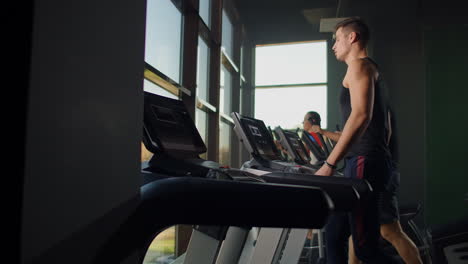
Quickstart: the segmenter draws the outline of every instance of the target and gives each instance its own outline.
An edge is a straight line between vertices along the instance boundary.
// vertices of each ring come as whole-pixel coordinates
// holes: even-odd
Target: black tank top
[[[346,155],[346,157],[355,156],[362,156],[380,158],[389,158],[391,157],[387,143],[388,128],[387,101],[386,90],[385,92],[382,79],[379,73],[379,77],[374,84],[374,101],[372,118],[367,128],[362,137],[355,141]],[[343,127],[348,119],[351,112],[351,108],[350,93],[348,88],[343,87],[340,96],[340,103],[342,115]],[[377,69],[377,65],[371,58],[362,58],[369,61],[374,64]]]
[[[391,133],[390,139],[388,144],[390,153],[392,157],[392,160],[394,167],[398,167],[399,159],[399,149],[398,134],[397,125],[396,121],[395,114],[391,108],[389,106],[388,110],[390,113],[390,120],[392,135]]]

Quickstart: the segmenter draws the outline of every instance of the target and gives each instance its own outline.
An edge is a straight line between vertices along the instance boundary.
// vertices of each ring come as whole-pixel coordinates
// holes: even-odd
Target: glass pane
[[[302,128],[302,123],[304,115],[309,111],[315,111],[319,113],[321,117],[321,125],[323,128],[327,128],[327,86],[288,87],[255,89],[255,118],[263,120],[267,126],[275,127],[280,126],[284,129],[291,129]]]
[[[143,264],[159,264],[172,263],[173,260],[175,260],[175,225],[165,230],[159,234],[157,236],[152,242],[149,247],[144,259]]]
[[[231,157],[230,155],[231,137],[232,127],[228,124],[227,124],[222,121],[220,121],[219,136],[219,162],[221,165],[225,165],[230,166],[230,161]]]
[[[146,31],[145,50],[145,61],[175,81],[180,83],[181,40],[182,42],[182,16],[178,9],[173,5],[171,1],[165,0],[149,0],[147,4]]]
[[[210,28],[211,26],[211,7],[211,0],[200,0],[199,12],[200,16],[208,27]]]
[[[144,91],[146,91],[155,94],[170,98],[179,100],[178,96],[177,96],[173,94],[161,87],[145,79],[144,80]]]
[[[222,17],[222,46],[224,47],[227,54],[232,60],[233,58],[233,25],[231,21],[224,10],[223,8]]]
[[[256,86],[263,85],[297,84],[300,83],[327,83],[327,48],[326,41],[315,42],[294,44],[264,46],[256,47],[256,63],[255,70]]]
[[[239,105],[240,112],[242,115],[244,108],[244,98],[246,98],[246,95],[244,94],[246,91],[245,85],[246,86],[245,82],[241,80],[240,88],[240,92]]]
[[[196,107],[195,116],[195,120],[196,126],[205,144],[206,146],[208,142],[208,114],[204,111],[197,108]],[[205,153],[199,156],[206,159],[207,155],[207,153]]]
[[[198,54],[197,58],[198,62],[197,73],[197,88],[196,93],[199,98],[204,100],[208,102],[208,98],[209,76],[209,48],[203,39],[199,37],[198,42]]]
[[[225,114],[230,115],[232,107],[231,108],[232,82],[232,77],[230,72],[223,66],[222,65],[220,80],[220,112]]]
[[[243,43],[241,43],[240,48],[240,61],[239,65],[240,69],[240,74],[245,77],[244,74],[245,72],[244,67],[245,69],[245,65],[244,65],[246,61],[244,57],[245,48],[245,44]]]

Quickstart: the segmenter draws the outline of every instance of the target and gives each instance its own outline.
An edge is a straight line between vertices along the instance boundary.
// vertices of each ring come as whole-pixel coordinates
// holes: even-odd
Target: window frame
[[[254,46],[249,42],[233,0],[210,0],[210,25],[207,25],[200,15],[200,0],[170,0],[182,14],[182,23],[180,75],[180,82],[171,79],[149,63],[145,62],[143,78],[163,88],[183,101],[195,122],[195,112],[198,108],[207,114],[207,150],[208,148],[206,160],[219,161],[219,130],[220,124],[225,123],[232,128],[234,123],[230,116],[220,113],[219,105],[220,83],[220,72],[222,63],[232,72],[232,91],[231,102],[232,110],[247,114],[253,113],[253,98],[246,96],[242,99],[247,108],[241,109],[239,98],[241,80],[244,80],[245,89],[250,89],[244,94],[251,94],[253,90],[250,64],[246,67],[250,72],[241,73],[241,61],[254,61],[250,59],[244,60],[240,58],[240,42],[245,44],[245,56],[253,55]],[[208,83],[207,100],[196,97],[198,67],[197,62],[198,37],[203,39],[209,47]],[[233,24],[233,53],[231,58],[223,51],[221,42],[222,30],[222,14],[223,8]],[[176,256],[180,256],[186,249],[190,237],[191,227],[179,225],[176,228]],[[230,153],[232,167],[240,167],[241,162],[239,142],[231,128],[231,146]],[[251,155],[244,152],[244,162]]]

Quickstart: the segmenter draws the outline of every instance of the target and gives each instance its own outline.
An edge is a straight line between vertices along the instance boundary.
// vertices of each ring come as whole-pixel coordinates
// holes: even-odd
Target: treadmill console
[[[151,160],[147,163],[143,170],[155,173],[165,173],[178,176],[191,176],[224,179],[235,179],[244,181],[261,181],[258,176],[238,169],[229,168],[225,168],[218,163],[200,158],[199,154],[205,153],[207,149],[194,123],[182,101],[168,98],[147,92],[144,92],[144,121],[143,142],[146,148],[155,154]],[[260,133],[253,128],[254,133]]]
[[[235,124],[234,129],[243,144],[252,155],[254,159],[244,163],[243,168],[251,168],[270,171],[278,171],[299,173],[314,174],[316,170],[293,162],[289,162],[283,159],[273,140],[272,135],[262,120],[242,116],[234,111],[231,115]]]
[[[293,158],[296,163],[303,164],[309,164],[311,159],[307,153],[307,151],[297,133],[285,130],[278,126],[274,130],[279,137],[281,143],[283,147],[287,149],[289,155]]]
[[[145,91],[144,96],[144,122],[143,141],[147,149],[154,153],[165,154],[176,154],[183,153],[187,156],[196,157],[200,154],[205,153],[207,149],[194,123],[182,101],[172,99],[150,93]]]
[[[270,132],[262,120],[260,120],[240,115],[239,113],[233,112],[231,115],[233,119],[235,124],[234,129],[239,138],[249,152],[255,156],[261,157],[265,160],[283,160],[283,159],[275,145],[272,136]]]

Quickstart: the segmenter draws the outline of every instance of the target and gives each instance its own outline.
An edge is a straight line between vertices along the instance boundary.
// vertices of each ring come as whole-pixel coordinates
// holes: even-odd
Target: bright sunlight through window
[[[280,126],[285,129],[291,129],[302,128],[302,120],[307,111],[317,111],[321,116],[323,129],[327,127],[327,44],[325,40],[323,41],[318,41],[298,43],[257,46],[256,51],[256,62],[255,75],[256,79],[255,100],[255,118],[263,120],[267,126],[273,127]]]

